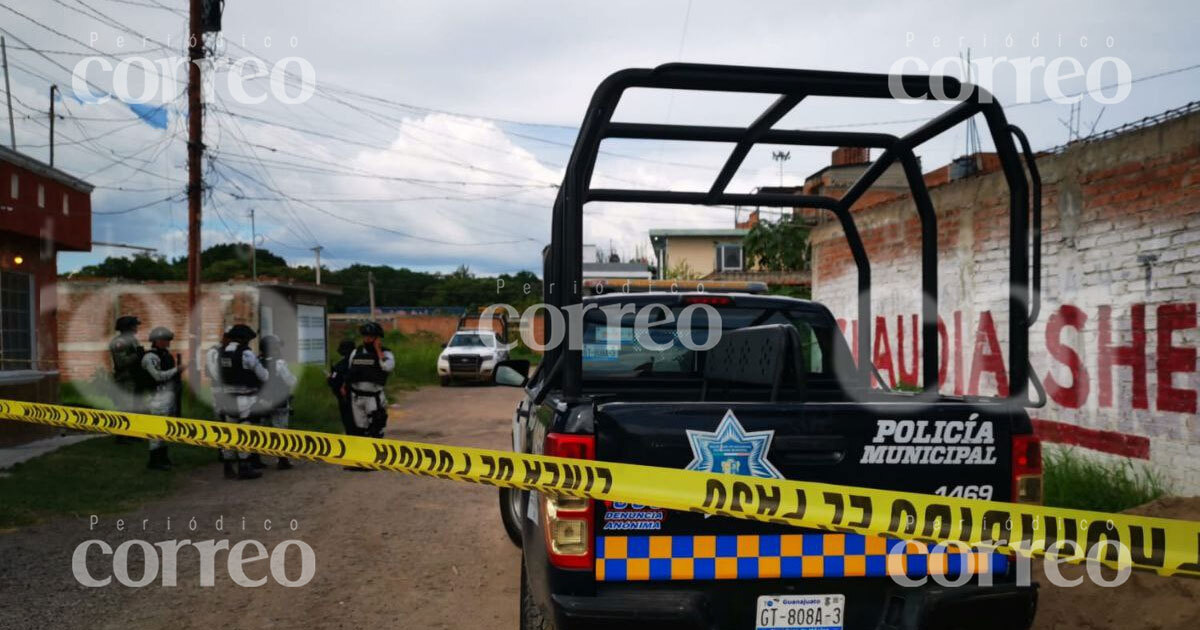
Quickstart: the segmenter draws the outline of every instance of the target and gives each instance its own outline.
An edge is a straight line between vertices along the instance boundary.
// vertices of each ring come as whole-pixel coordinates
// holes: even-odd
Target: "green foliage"
[[[1169,485],[1159,473],[1144,465],[1135,465],[1131,460],[1109,461],[1086,456],[1071,448],[1047,448],[1044,455],[1044,502],[1046,506],[1113,512],[1119,512],[1160,498],[1169,492]]]
[[[336,399],[326,383],[326,372],[323,366],[309,364],[300,367],[297,372],[298,382],[294,394],[291,428],[334,433],[342,433],[342,427]]]
[[[768,271],[800,271],[808,269],[811,254],[809,242],[810,229],[794,215],[786,215],[774,222],[762,220],[755,224],[744,239],[744,253],[748,263]]]
[[[465,264],[448,274],[422,272],[388,266],[356,264],[340,270],[323,270],[323,282],[343,288],[342,296],[330,296],[330,312],[343,312],[348,306],[368,306],[368,275],[374,274],[376,303],[380,305],[466,307],[470,311],[495,303],[508,303],[521,310],[541,300],[542,283],[534,273],[527,271],[490,277],[476,277]],[[117,278],[130,281],[181,281],[187,278],[186,257],[179,257],[170,261],[160,256],[138,254],[131,257],[110,257],[98,264],[85,266],[71,276]],[[252,278],[251,251],[247,244],[220,244],[205,249],[201,255],[203,281],[212,282]],[[255,254],[259,277],[311,282],[314,277],[314,268],[306,266],[289,267],[283,258],[260,247]]]
[[[680,262],[673,266],[669,266],[666,273],[667,279],[680,280],[691,280],[696,279],[698,275],[685,260]]]
[[[146,281],[156,281],[179,280],[186,278],[186,270],[172,262],[168,262],[165,257],[146,253],[138,253],[130,257],[108,257],[99,264],[83,266],[75,275],[94,277],[119,278],[131,280]]]
[[[786,285],[778,284],[773,284],[769,286],[767,293],[771,295],[777,295],[799,299],[811,300],[811,287],[805,286]]]
[[[174,466],[171,472],[146,471],[148,449],[144,440],[121,443],[111,436],[102,436],[65,447],[15,466],[8,476],[0,477],[0,529],[26,525],[59,515],[119,513],[136,507],[140,503],[166,495],[181,482],[187,470],[216,463],[215,449],[169,443],[169,453]],[[298,369],[299,380],[295,395],[292,428],[342,433],[336,401],[325,383],[325,374],[322,366],[308,365]],[[109,386],[104,378],[89,381],[61,383],[60,400],[64,405],[111,409],[111,400],[105,393]],[[196,393],[185,387],[182,415],[190,418],[215,419],[208,392]]]

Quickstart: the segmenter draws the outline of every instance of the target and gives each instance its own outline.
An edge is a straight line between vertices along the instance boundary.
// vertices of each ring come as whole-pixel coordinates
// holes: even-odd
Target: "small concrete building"
[[[58,298],[61,305],[58,326],[60,366],[64,380],[88,380],[112,369],[107,347],[114,334],[113,324],[119,315],[135,315],[143,322],[138,337],[146,344],[149,331],[156,326],[168,327],[177,334],[171,348],[187,357],[188,349],[187,283],[178,281],[156,282],[131,282],[112,279],[71,279],[58,284]],[[340,295],[341,289],[335,286],[268,280],[258,282],[236,281],[202,284],[199,311],[202,327],[200,345],[202,349],[217,344],[223,331],[238,323],[250,325],[262,335],[273,334],[283,340],[283,357],[291,364],[325,364],[327,348],[327,299],[333,295]]]

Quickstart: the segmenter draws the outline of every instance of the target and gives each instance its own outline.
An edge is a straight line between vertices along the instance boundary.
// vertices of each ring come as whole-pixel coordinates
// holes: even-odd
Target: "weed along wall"
[[[1031,411],[1043,439],[1151,462],[1181,494],[1200,494],[1200,418],[1197,414],[1200,278],[1200,113],[1192,107],[1152,124],[1102,136],[1038,158],[1044,185],[1043,300],[1041,316],[1030,333],[1032,370],[1048,391],[1049,405]],[[1007,187],[997,171],[933,185],[930,192],[938,212],[939,237],[940,389],[947,394],[1007,394]],[[856,210],[858,222],[871,259],[874,288],[873,358],[885,382],[919,384],[920,242],[915,207],[907,196]],[[814,259],[813,296],[833,310],[848,337],[856,330],[856,272],[838,225],[825,222],[812,233]]]

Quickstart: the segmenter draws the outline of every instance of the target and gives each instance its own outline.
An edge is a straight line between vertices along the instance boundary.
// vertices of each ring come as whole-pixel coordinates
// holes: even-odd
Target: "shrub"
[[[1045,450],[1044,463],[1045,504],[1049,506],[1110,512],[1118,512],[1147,503],[1169,493],[1169,485],[1159,473],[1145,465],[1135,465],[1132,460],[1105,460],[1085,455],[1071,448],[1051,448]]]

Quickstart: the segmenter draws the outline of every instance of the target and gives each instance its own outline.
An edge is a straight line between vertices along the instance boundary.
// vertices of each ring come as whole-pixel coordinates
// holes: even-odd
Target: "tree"
[[[98,264],[84,266],[72,275],[90,277],[117,278],[134,281],[161,281],[182,279],[181,269],[161,255],[139,252],[130,257],[108,257]]]
[[[763,220],[755,224],[745,238],[743,247],[746,258],[751,265],[770,271],[801,271],[809,268],[811,252],[809,241],[810,228],[802,223],[794,213],[783,217],[774,222]]]

